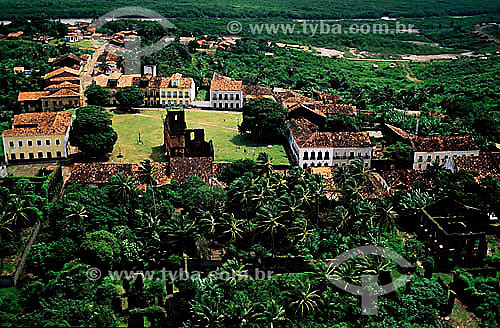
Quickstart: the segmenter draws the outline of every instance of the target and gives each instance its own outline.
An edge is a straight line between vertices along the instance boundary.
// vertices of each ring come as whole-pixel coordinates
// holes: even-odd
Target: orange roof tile
[[[67,112],[39,112],[35,113],[26,113],[14,116],[13,128],[3,132],[1,136],[34,136],[57,135],[65,134],[71,125],[72,114]]]
[[[26,101],[36,101],[50,93],[49,91],[35,91],[33,92],[19,92],[18,96],[18,100],[19,102]]]
[[[80,94],[68,88],[63,88],[65,89],[60,89],[55,92],[55,93],[42,97],[45,98],[54,98],[73,97],[79,97],[80,95]]]
[[[242,81],[234,81],[230,78],[219,74],[215,72],[214,73],[211,82],[210,86],[210,90],[215,91],[242,91],[243,89],[243,85]]]
[[[76,76],[80,76],[80,72],[71,68],[67,67],[62,67],[58,69],[48,73],[42,77],[45,79],[48,79],[63,73],[66,72]]]

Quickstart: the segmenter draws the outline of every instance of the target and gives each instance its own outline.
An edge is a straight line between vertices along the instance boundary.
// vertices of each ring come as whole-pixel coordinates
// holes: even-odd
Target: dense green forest
[[[235,327],[244,322],[244,327],[397,327],[409,325],[417,327],[440,327],[439,315],[446,312],[447,292],[432,273],[434,260],[416,238],[399,234],[397,226],[413,221],[420,208],[438,199],[449,197],[487,211],[498,211],[500,186],[488,179],[478,184],[468,172],[455,174],[433,170],[427,173],[437,181],[432,190],[403,192],[391,197],[366,198],[363,194],[369,184],[368,171],[359,160],[351,166],[336,169],[333,179],[339,190],[335,199],[330,198],[319,176],[309,174],[299,168],[291,169],[286,176],[274,171],[266,154],[260,154],[257,162],[247,160],[233,164],[220,177],[229,184],[226,188],[210,186],[195,177],[158,188],[153,182],[156,174],[147,161],[141,164],[140,182],[146,184],[146,190],[139,190],[132,178],[119,174],[100,188],[77,185],[68,186],[61,198],[49,204],[46,198],[34,196],[29,182],[21,180],[15,189],[0,188],[0,199],[6,210],[2,216],[2,243],[17,240],[20,229],[38,219],[43,221],[41,234],[31,251],[26,270],[31,278],[23,281],[14,295],[0,295],[0,319],[3,324],[13,326],[109,326],[122,324],[127,317],[129,326],[136,326],[135,315],[145,315],[155,328],[165,325],[165,309],[169,308],[167,321],[173,326],[192,327]],[[414,269],[412,281],[391,296],[379,298],[379,316],[361,316],[358,297],[345,293],[333,286],[326,277],[336,275],[356,285],[364,273],[375,272],[395,277],[407,271],[387,259],[371,256],[362,256],[332,270],[321,262],[356,246],[369,244],[390,248],[414,263],[422,263],[426,271],[420,266]],[[224,279],[216,274],[171,279],[120,280],[107,275],[108,270],[177,270],[183,266],[183,253],[193,257],[224,248],[223,265],[216,272],[233,273]],[[252,279],[246,265],[280,257],[303,256],[306,264],[296,273],[275,274],[269,279]],[[493,309],[499,296],[498,284],[493,284],[482,304]],[[103,274],[99,279],[89,279],[90,267],[99,268]],[[172,293],[172,282],[176,292],[174,298],[165,304],[165,296]],[[486,322],[499,324],[496,317],[485,317]],[[122,309],[122,299],[127,299],[128,309]],[[399,220],[395,220],[394,211],[399,212]]]
[[[397,58],[405,54],[426,54],[459,53],[470,51],[482,53],[498,51],[498,45],[482,40],[476,35],[472,33],[474,25],[483,23],[500,21],[500,15],[494,14],[467,17],[438,17],[401,19],[397,21],[375,20],[353,20],[327,21],[323,23],[341,26],[343,32],[354,24],[358,25],[365,24],[383,24],[390,30],[395,30],[397,24],[403,24],[408,27],[411,23],[416,33],[379,33],[320,33],[318,29],[313,36],[308,28],[304,34],[302,22],[295,20],[271,17],[266,19],[258,18],[243,18],[237,19],[242,25],[242,31],[236,35],[246,37],[256,41],[271,40],[318,47],[332,48],[346,52],[345,57],[355,57],[347,51],[351,48],[369,52],[369,58]],[[211,17],[189,18],[177,17],[170,20],[177,28],[164,31],[157,23],[120,20],[108,23],[103,31],[118,31],[125,28],[136,28],[139,32],[144,31],[143,36],[146,40],[158,39],[166,35],[172,35],[183,36],[190,35],[215,39],[219,36],[228,34],[227,25],[235,19],[229,18],[219,18],[215,20]],[[294,33],[287,33],[281,27],[271,33],[252,34],[250,24],[263,24],[286,25],[295,24]],[[307,24],[320,24],[320,21],[310,20]]]
[[[19,1],[3,0],[1,2],[3,9],[1,17],[8,18],[19,16],[37,16],[44,14],[50,17],[93,17],[121,7],[136,5],[154,10],[167,17],[201,17],[205,16],[218,18],[229,17],[265,17],[316,18],[378,18],[384,16],[401,17],[399,16],[414,17],[441,16],[450,15],[471,15],[498,12],[498,3],[490,0],[460,0],[456,1],[448,0],[441,1],[438,7],[433,0],[419,0],[410,2],[402,0],[385,0],[381,1],[359,0],[345,0],[341,1],[325,0],[307,3],[297,0],[275,0],[271,1],[259,0],[255,1],[241,0],[234,1],[222,0],[201,1],[185,0],[172,2],[147,0],[135,3],[129,1],[117,0],[103,2],[94,0],[87,1],[75,0],[51,1],[44,0],[35,2],[24,0]]]

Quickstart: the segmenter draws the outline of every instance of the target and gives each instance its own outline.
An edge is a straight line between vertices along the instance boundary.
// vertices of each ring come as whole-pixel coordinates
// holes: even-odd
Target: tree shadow
[[[153,161],[159,162],[163,162],[167,160],[167,158],[165,155],[165,148],[163,145],[159,145],[161,146],[152,147],[152,151],[150,157]]]
[[[230,141],[232,143],[237,146],[254,147],[264,147],[270,145],[275,145],[280,144],[275,141],[277,140],[266,142],[268,143],[257,142],[253,140],[247,136],[238,134],[238,135],[233,136]]]

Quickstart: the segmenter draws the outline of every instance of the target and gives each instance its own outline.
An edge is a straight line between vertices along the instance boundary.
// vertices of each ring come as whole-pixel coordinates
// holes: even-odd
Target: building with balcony
[[[411,137],[410,141],[414,151],[413,169],[427,169],[431,164],[436,163],[447,167],[451,164],[451,159],[455,157],[460,157],[479,156],[479,148],[472,136],[439,136],[437,137]]]
[[[217,109],[234,110],[240,110],[243,105],[243,86],[242,81],[235,81],[228,77],[219,74],[214,72],[210,85],[210,107]]]
[[[292,154],[299,166],[303,168],[314,167],[335,167],[350,164],[353,160],[358,158],[363,160],[365,167],[371,167],[371,161],[373,149],[373,145],[367,132],[321,132],[318,126],[304,118],[297,118],[288,120],[289,132],[288,140]]]
[[[2,138],[5,160],[6,164],[19,162],[52,161],[67,158],[69,147],[68,141],[72,118],[72,114],[67,112],[46,112],[40,113],[26,113],[14,116],[13,124],[11,129],[3,131]]]

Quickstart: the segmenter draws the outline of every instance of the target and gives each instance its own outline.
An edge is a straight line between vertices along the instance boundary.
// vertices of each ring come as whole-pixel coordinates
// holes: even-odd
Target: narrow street
[[[97,49],[96,50],[89,61],[85,65],[84,69],[81,73],[80,78],[80,102],[82,106],[87,106],[86,101],[84,93],[87,87],[91,85],[92,81],[92,74],[96,63],[98,59],[103,53],[106,47],[106,43],[104,45]]]

